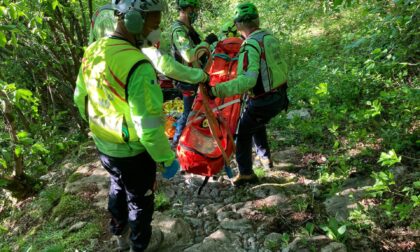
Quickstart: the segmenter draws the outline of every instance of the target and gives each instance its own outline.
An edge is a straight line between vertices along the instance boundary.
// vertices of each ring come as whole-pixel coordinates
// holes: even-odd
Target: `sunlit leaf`
[[[59,4],[59,1],[57,0],[52,0],[51,2],[51,6],[53,10],[55,10]]]
[[[316,92],[314,92],[318,95],[323,96],[328,95],[328,84],[326,83],[320,83],[316,88]]]
[[[21,99],[31,102],[29,101],[32,101],[32,97],[33,93],[30,90],[26,89],[20,89],[16,90],[15,98],[17,102],[18,101]]]
[[[377,54],[381,53],[382,49],[381,48],[377,48],[370,53],[372,54]]]
[[[0,168],[7,168],[7,164],[6,160],[5,160],[2,158],[0,158]]]
[[[0,47],[4,47],[6,45],[7,41],[7,39],[5,35],[1,30],[0,32]]]
[[[58,143],[55,145],[59,148],[57,149],[64,150],[65,148],[65,147],[63,143]]]
[[[15,148],[14,152],[17,157],[20,157],[21,153],[22,155],[23,148],[21,146],[17,145]]]
[[[32,144],[34,140],[31,138],[29,133],[25,131],[20,131],[17,135],[19,142],[19,143],[24,144],[28,144],[26,145]]]
[[[0,17],[2,17],[6,15],[7,15],[7,10],[5,6],[0,6]]]
[[[39,142],[37,142],[37,143],[33,145],[31,149],[33,153],[48,154],[51,152],[49,150],[45,148],[44,144],[43,144]]]
[[[415,207],[420,206],[420,195],[412,195],[411,198],[412,202],[414,203],[413,206]]]
[[[342,225],[337,231],[340,235],[343,235],[346,231],[347,226],[346,225]]]
[[[392,166],[397,163],[400,163],[402,158],[397,156],[396,152],[393,149],[388,152],[389,153],[382,152],[378,161],[382,166],[388,166],[388,167]]]
[[[28,137],[29,135],[29,133],[25,131],[20,131],[17,135],[17,136],[19,139]]]

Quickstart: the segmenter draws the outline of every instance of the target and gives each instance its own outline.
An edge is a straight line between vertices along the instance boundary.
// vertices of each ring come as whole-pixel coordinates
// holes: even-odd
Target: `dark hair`
[[[242,22],[237,22],[248,28],[259,28],[260,23],[259,22],[259,18],[254,18],[256,19],[241,21]]]

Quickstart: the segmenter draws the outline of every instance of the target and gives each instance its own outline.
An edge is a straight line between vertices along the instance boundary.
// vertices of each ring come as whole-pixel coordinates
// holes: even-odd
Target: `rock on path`
[[[265,177],[276,180],[267,184],[251,185],[238,189],[234,188],[226,176],[212,178],[203,190],[201,195],[197,195],[197,191],[203,180],[202,177],[189,174],[179,174],[169,182],[158,177],[158,193],[166,195],[170,202],[170,207],[164,212],[155,212],[152,226],[159,229],[164,233],[164,239],[158,251],[183,251],[187,252],[202,251],[234,252],[239,251],[280,251],[282,244],[280,233],[273,233],[272,224],[275,220],[276,214],[293,211],[293,196],[311,191],[309,183],[298,183],[298,175],[283,171],[283,167],[290,167],[297,163],[299,159],[296,148],[274,153],[273,154],[275,169],[266,172]],[[79,167],[75,173],[76,179],[66,185],[65,192],[75,194],[86,194],[89,190],[92,195],[93,204],[105,211],[107,206],[108,176],[107,172],[101,167],[98,161]],[[318,248],[324,251],[346,251],[335,248],[345,245],[338,245],[323,237],[322,242]],[[282,251],[294,251],[294,248],[290,246]],[[104,241],[105,246],[109,248],[109,244]],[[295,244],[299,245],[299,239]]]

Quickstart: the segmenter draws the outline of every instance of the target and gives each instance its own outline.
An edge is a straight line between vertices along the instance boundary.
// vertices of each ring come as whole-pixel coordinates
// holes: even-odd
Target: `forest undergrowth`
[[[288,90],[291,103],[289,110],[304,110],[309,112],[310,118],[295,117],[288,120],[285,113],[273,119],[268,130],[273,152],[297,147],[302,156],[300,169],[307,171],[307,176],[321,184],[321,195],[316,200],[320,202],[341,191],[346,181],[352,178],[370,178],[375,182],[366,191],[363,200],[344,222],[325,216],[302,228],[308,231],[318,231],[353,248],[357,247],[358,238],[369,237],[372,249],[390,251],[414,251],[419,245],[420,214],[419,111],[420,98],[419,71],[420,40],[419,3],[413,0],[373,1],[342,0],[338,1],[314,1],[306,0],[286,1],[254,1],[261,14],[261,26],[273,32],[283,43],[289,70]],[[88,241],[103,236],[104,222],[88,208],[88,202],[63,192],[66,181],[76,179],[68,173],[51,185],[41,181],[41,176],[66,169],[63,160],[72,160],[72,164],[83,164],[92,159],[91,140],[87,137],[86,129],[72,103],[72,95],[83,49],[87,42],[89,7],[72,0],[26,1],[0,0],[0,113],[6,119],[0,122],[0,187],[3,192],[0,197],[0,251],[13,251],[17,248],[45,248],[44,244],[55,237],[64,237],[56,217],[79,213],[93,220],[78,233],[69,234],[64,243],[58,244],[55,251],[89,248]],[[204,0],[197,26],[203,35],[213,32],[232,16],[232,10],[238,1]],[[175,18],[176,9],[170,9],[163,21],[164,28]],[[93,1],[93,10],[108,1]],[[412,238],[417,244],[403,240],[404,235]]]

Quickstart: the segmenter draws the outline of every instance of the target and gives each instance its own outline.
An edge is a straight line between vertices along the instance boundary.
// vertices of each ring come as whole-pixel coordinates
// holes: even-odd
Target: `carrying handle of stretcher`
[[[203,102],[204,110],[212,136],[221,152],[224,159],[226,166],[230,162],[229,158],[223,147],[221,142],[218,136],[218,130],[216,124],[217,126],[217,120],[211,108],[209,103],[209,99],[208,95],[204,86],[205,84],[200,82],[199,86],[200,92],[202,96]]]
[[[209,99],[206,88],[205,87],[206,83],[199,83],[199,89],[202,96],[203,103],[205,116],[206,116],[212,136],[221,152],[224,159],[226,165],[230,164],[230,160],[225,150],[224,149],[220,140],[218,137],[217,120],[210,106]],[[208,73],[212,64],[213,59],[212,59],[210,50],[206,49],[203,54],[203,55],[206,54],[208,60],[203,70],[207,73]],[[197,57],[200,53],[204,51],[200,50],[196,52]],[[229,133],[232,141],[233,138],[229,131],[228,135]]]
[[[209,98],[207,92],[206,93],[205,83],[200,83],[199,85],[199,89],[202,96],[205,115],[208,121],[208,123],[212,136],[221,152],[226,165],[227,167],[230,162],[229,157],[224,149],[220,140],[218,136],[217,121],[217,120],[210,106],[209,102]],[[202,185],[200,187],[198,191],[198,195],[200,195],[202,190],[206,184],[207,184],[210,177],[206,176],[204,181]],[[225,167],[225,169],[228,173],[228,168]],[[227,175],[230,177],[231,172]],[[228,131],[230,131],[229,128]]]
[[[220,140],[218,137],[217,120],[210,105],[209,100],[210,99],[205,86],[205,83],[199,83],[199,89],[202,96],[204,111],[206,117],[208,121],[208,123],[212,136],[221,152],[225,163],[225,170],[229,178],[233,177],[231,168],[229,166],[230,160],[225,150],[224,149]],[[207,73],[208,73],[212,64],[213,59],[212,59],[210,51],[206,50],[208,60],[206,66],[202,69]],[[209,179],[208,175],[198,190],[198,195],[200,195],[202,190],[207,183]],[[233,144],[233,152],[236,148],[233,138],[232,134],[228,128],[228,136]],[[225,122],[221,122],[225,127]]]

